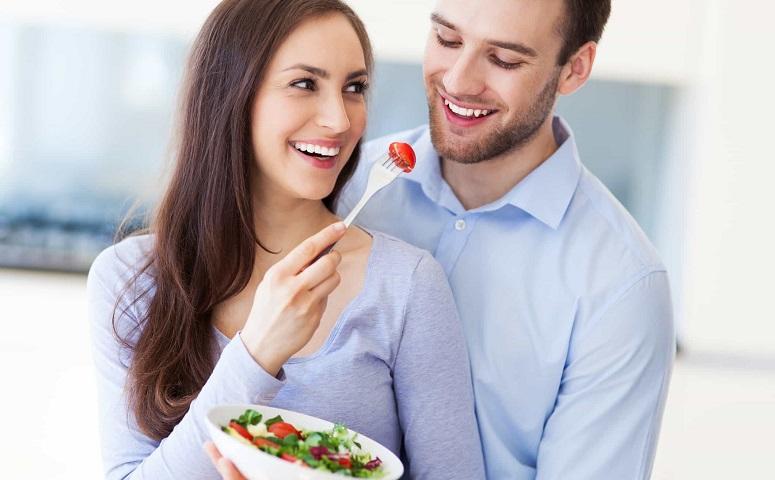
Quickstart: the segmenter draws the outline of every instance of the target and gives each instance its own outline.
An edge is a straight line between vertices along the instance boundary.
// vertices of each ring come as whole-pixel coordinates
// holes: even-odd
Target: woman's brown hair
[[[255,232],[252,213],[250,171],[255,162],[251,141],[251,109],[255,94],[273,55],[293,30],[305,20],[331,14],[342,14],[349,20],[360,41],[369,72],[373,61],[369,40],[362,22],[348,6],[337,0],[225,0],[218,5],[206,21],[193,46],[183,90],[174,171],[150,226],[155,245],[148,259],[130,284],[146,273],[153,281],[153,286],[129,301],[134,304],[147,295],[148,307],[138,326],[140,335],[132,342],[125,336],[119,338],[133,353],[125,390],[137,423],[144,433],[157,440],[165,438],[180,421],[212,372],[216,358],[216,346],[211,317],[213,307],[244,289],[250,280],[257,248],[263,248]],[[329,196],[323,200],[330,210],[338,194],[355,169],[359,151],[357,146]],[[127,288],[124,292],[138,292],[136,288]]]

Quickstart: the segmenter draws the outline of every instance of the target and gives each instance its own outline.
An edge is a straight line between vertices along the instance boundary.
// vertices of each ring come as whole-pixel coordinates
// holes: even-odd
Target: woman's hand
[[[212,441],[209,441],[204,444],[204,449],[218,472],[224,480],[247,480],[236,468],[233,463],[221,455]]]
[[[240,335],[248,350],[255,360],[269,373],[276,376],[283,364],[294,354],[306,345],[317,329],[326,307],[328,295],[340,284],[340,276],[336,270],[341,260],[341,254],[333,251],[310,264],[324,249],[342,238],[346,229],[341,221],[329,226],[302,242],[284,258],[272,266],[265,274],[256,291],[252,308],[245,325]]]

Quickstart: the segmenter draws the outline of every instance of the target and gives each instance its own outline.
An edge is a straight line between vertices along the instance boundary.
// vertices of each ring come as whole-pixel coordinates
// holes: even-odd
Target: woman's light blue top
[[[132,360],[132,351],[121,347],[114,334],[112,319],[116,304],[118,332],[136,341],[148,303],[145,299],[126,309],[136,293],[154,284],[150,274],[143,274],[124,296],[121,291],[145,260],[154,240],[149,236],[132,237],[104,251],[94,262],[88,280],[89,313],[98,379],[100,431],[105,472],[108,479],[199,479],[219,477],[201,447],[208,438],[204,415],[212,406],[228,403],[254,403],[285,408],[346,424],[350,429],[365,434],[403,457],[409,478],[446,479],[478,479],[484,477],[481,448],[475,417],[469,363],[454,302],[443,269],[429,254],[386,235],[375,232],[363,288],[342,313],[322,348],[313,356],[289,359],[276,379],[255,363],[237,334],[231,341],[213,327],[213,333],[221,352],[214,371],[182,420],[168,437],[158,442],[141,433],[126,402],[127,370]]]

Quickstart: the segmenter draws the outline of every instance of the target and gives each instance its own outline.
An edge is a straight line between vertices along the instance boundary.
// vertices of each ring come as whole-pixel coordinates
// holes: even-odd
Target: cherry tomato
[[[416,158],[415,154],[411,146],[405,143],[398,142],[394,142],[390,144],[388,152],[390,156],[403,171],[407,173],[411,172],[415,166]]]
[[[293,425],[285,422],[278,422],[268,426],[267,430],[278,438],[282,439],[289,435],[293,434],[300,435],[300,432],[297,431]]]
[[[351,468],[352,464],[351,459],[348,457],[344,458],[340,458],[338,461],[339,465],[343,466],[345,468]]]
[[[229,422],[229,427],[233,429],[241,436],[245,438],[250,441],[254,440],[253,439],[253,438],[247,430],[243,426],[238,423],[234,421]]]

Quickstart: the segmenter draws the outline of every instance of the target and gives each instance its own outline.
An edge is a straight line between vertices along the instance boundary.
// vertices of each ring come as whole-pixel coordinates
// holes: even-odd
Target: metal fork
[[[386,154],[383,158],[374,162],[370,170],[368,179],[367,186],[359,201],[346,217],[343,222],[348,229],[349,227],[360,212],[374,194],[389,184],[403,172],[405,168],[397,164],[397,161],[392,158],[390,154]],[[311,263],[313,263],[331,251],[336,244],[335,242],[320,253]]]

